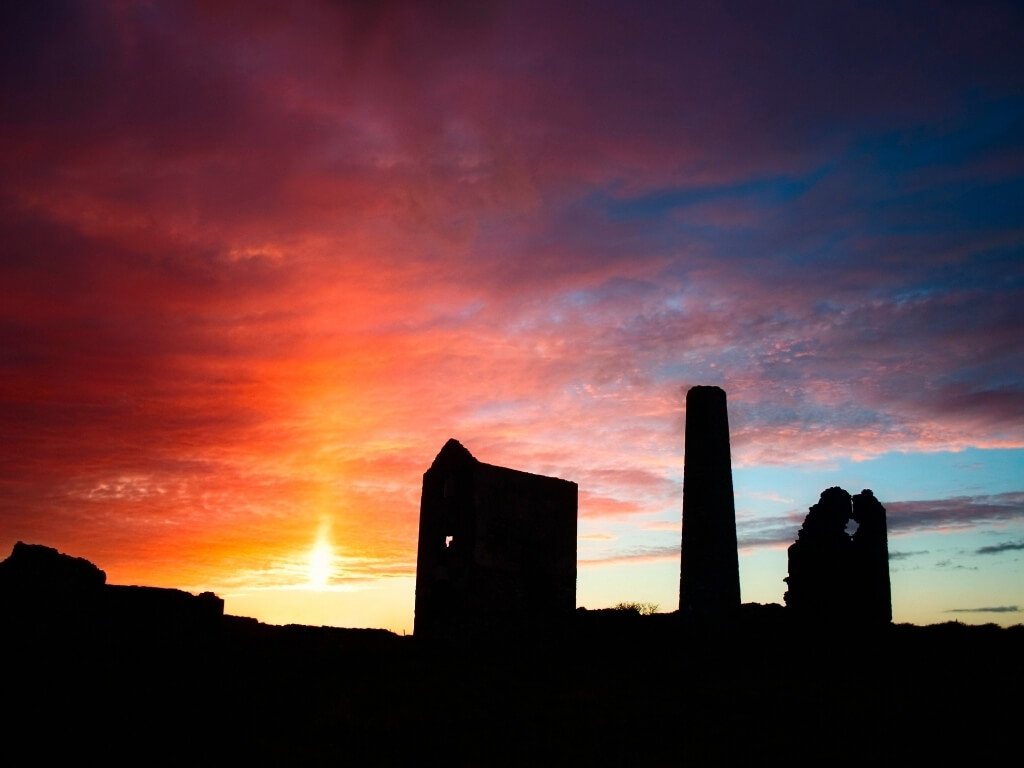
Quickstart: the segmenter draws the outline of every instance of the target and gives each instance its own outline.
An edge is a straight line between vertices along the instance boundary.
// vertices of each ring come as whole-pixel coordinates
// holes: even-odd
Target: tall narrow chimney
[[[721,388],[712,386],[694,386],[687,392],[686,403],[684,476],[680,592],[680,613],[686,618],[702,623],[728,622],[737,612],[740,605],[740,588],[726,393]]]

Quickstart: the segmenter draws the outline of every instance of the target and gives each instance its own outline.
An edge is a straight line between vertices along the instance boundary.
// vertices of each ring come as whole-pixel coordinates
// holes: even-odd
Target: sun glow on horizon
[[[325,534],[321,533],[310,553],[309,568],[310,586],[314,589],[321,590],[326,588],[331,577],[333,553],[332,548]]]

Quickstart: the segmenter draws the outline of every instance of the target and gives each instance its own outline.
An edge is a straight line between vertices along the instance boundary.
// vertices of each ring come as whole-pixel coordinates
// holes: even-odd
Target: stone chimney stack
[[[695,386],[688,391],[686,401],[684,478],[680,592],[680,612],[684,618],[704,624],[728,622],[737,614],[740,604],[740,591],[734,497],[731,472],[730,440],[725,390],[714,386]]]

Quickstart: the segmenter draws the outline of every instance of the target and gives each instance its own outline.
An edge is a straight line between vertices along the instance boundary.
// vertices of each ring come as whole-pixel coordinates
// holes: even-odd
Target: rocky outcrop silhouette
[[[14,546],[11,555],[0,563],[0,615],[29,627],[53,625],[69,626],[82,623],[88,618],[91,626],[93,617],[99,611],[106,580],[106,573],[87,560],[63,554],[50,547],[18,541]]]
[[[50,630],[73,633],[85,640],[116,635],[125,631],[154,634],[181,639],[191,634],[215,632],[223,615],[223,600],[212,593],[196,595],[177,589],[106,584],[106,573],[86,559],[61,553],[54,548],[18,541],[8,558],[0,563],[0,615],[9,620],[19,622],[25,630],[44,634]]]
[[[19,541],[15,544],[10,556],[0,563],[0,584],[9,588],[37,591],[87,591],[102,587],[106,581],[106,573],[86,559],[62,554],[57,549],[37,544],[29,544]]]

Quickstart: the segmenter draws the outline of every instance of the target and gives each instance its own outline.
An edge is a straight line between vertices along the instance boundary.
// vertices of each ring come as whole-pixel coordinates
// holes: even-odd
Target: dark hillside
[[[678,614],[643,615],[626,610],[576,611],[573,624],[561,638],[524,636],[431,645],[382,630],[263,625],[251,619],[221,615],[217,598],[166,590],[105,585],[102,572],[70,560],[54,580],[25,581],[36,558],[50,559],[50,550],[28,550],[0,572],[0,651],[3,655],[4,745],[8,753],[119,764],[375,764],[518,765],[557,762],[615,765],[739,764],[768,759],[793,764],[859,765],[904,760],[988,762],[1014,753],[1021,712],[1018,693],[1024,683],[1024,627],[887,625],[869,633],[794,624],[781,606],[745,606],[735,627],[711,631],[683,623]]]

